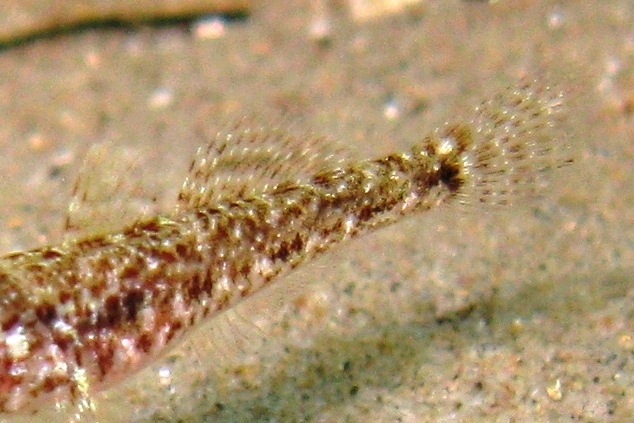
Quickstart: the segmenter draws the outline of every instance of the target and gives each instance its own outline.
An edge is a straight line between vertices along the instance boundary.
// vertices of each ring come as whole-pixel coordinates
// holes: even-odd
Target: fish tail
[[[426,140],[425,147],[428,155],[437,157],[441,180],[463,204],[485,204],[504,205],[514,203],[521,199],[539,194],[540,181],[551,170],[565,166],[573,162],[568,141],[571,132],[567,130],[570,121],[566,103],[566,91],[557,86],[545,85],[537,81],[524,81],[519,84],[508,88],[475,108],[472,118],[458,124],[447,124]]]

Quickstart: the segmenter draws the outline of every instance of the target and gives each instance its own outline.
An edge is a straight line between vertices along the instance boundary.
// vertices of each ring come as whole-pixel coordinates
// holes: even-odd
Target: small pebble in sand
[[[164,109],[168,107],[172,103],[174,96],[173,90],[169,88],[165,87],[160,87],[155,90],[151,95],[148,101],[148,104],[151,109]]]
[[[226,21],[221,15],[206,15],[196,20],[193,25],[192,30],[195,37],[199,39],[218,39],[224,37],[226,32]]]
[[[562,387],[560,379],[556,379],[556,381],[550,385],[546,387],[546,390],[548,397],[554,401],[559,401],[561,400],[563,396]]]

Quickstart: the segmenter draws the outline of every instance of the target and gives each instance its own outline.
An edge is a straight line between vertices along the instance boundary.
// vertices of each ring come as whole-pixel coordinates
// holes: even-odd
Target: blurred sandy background
[[[555,177],[541,199],[497,214],[461,213],[459,207],[444,208],[352,242],[308,267],[300,276],[312,281],[305,293],[282,302],[268,298],[240,312],[261,327],[238,321],[201,330],[156,366],[97,397],[101,420],[259,422],[634,421],[634,4],[629,0],[549,1],[423,1],[390,16],[375,8],[379,1],[271,1],[242,3],[241,18],[201,17],[180,9],[166,21],[142,1],[133,20],[44,35],[11,28],[24,39],[0,49],[0,157],[1,193],[0,250],[6,252],[60,239],[60,226],[82,156],[94,142],[112,141],[131,151],[145,151],[143,169],[166,208],[172,203],[193,153],[232,116],[250,112],[266,118],[283,115],[298,127],[344,141],[366,157],[406,147],[435,126],[523,76],[548,70],[555,80],[576,73],[580,100],[573,107],[576,163]],[[44,410],[39,419],[66,421],[68,416]],[[5,1],[0,7],[3,14],[29,3]],[[33,18],[55,14],[33,5]],[[129,2],[106,2],[117,10]]]

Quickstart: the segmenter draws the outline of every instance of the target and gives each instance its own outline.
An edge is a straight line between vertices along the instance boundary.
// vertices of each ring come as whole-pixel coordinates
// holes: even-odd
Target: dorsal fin
[[[116,146],[111,141],[93,145],[89,150],[78,173],[64,223],[65,238],[69,238],[113,231],[140,218],[157,212],[157,196],[146,179],[140,165],[142,152],[138,150]]]
[[[349,153],[329,143],[326,139],[313,136],[295,136],[275,126],[270,129],[253,125],[249,119],[242,119],[224,131],[219,132],[208,145],[199,149],[190,167],[189,174],[182,187],[178,197],[179,207],[185,209],[209,205],[232,199],[247,198],[270,190],[280,183],[286,181],[300,181],[325,168],[340,167],[349,160]]]

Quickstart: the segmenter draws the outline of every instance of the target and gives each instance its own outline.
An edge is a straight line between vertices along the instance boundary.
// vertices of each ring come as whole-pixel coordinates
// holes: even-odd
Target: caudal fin
[[[460,180],[457,196],[463,204],[509,204],[527,196],[538,194],[539,182],[544,174],[550,170],[570,164],[572,160],[568,142],[569,135],[569,113],[566,107],[566,93],[561,87],[545,85],[537,81],[526,81],[510,87],[478,106],[471,121],[465,125],[449,125],[437,132],[436,138],[440,143],[438,147],[442,150],[444,144],[458,147],[458,154],[455,158]]]

